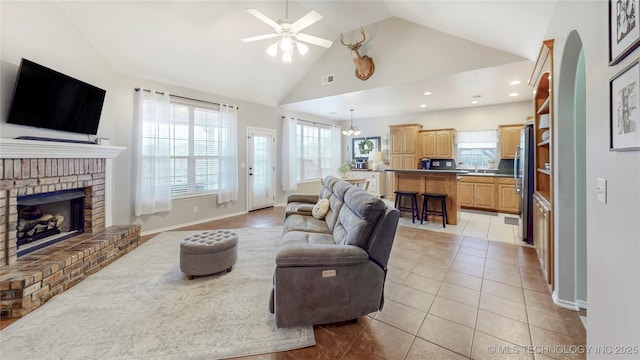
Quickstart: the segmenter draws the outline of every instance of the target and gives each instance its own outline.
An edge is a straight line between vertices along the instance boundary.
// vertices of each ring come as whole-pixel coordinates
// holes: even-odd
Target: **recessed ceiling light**
[[[427,91],[423,94],[426,95],[430,95],[433,93],[429,91]]]
[[[470,103],[472,104],[476,104],[479,102],[476,100],[474,100]]]
[[[514,92],[515,93],[510,93],[509,95],[510,97],[514,97],[520,95],[518,93]]]
[[[509,83],[511,85],[516,85],[520,84],[520,81],[518,80],[514,80]]]
[[[425,108],[428,106],[425,104],[421,104],[420,106],[421,108]]]

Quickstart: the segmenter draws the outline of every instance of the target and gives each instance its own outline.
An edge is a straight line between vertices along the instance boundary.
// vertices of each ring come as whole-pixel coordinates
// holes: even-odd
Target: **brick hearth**
[[[114,261],[139,245],[140,235],[140,225],[128,225],[126,226],[112,226],[102,230],[91,233],[85,233],[21,257],[13,264],[0,268],[0,301],[2,305],[0,311],[0,318],[4,320],[21,317],[45,303],[54,296],[67,290],[81,281],[87,276],[96,272]]]

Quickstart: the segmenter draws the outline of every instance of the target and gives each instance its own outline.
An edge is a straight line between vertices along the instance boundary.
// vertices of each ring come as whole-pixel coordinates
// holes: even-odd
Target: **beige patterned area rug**
[[[187,235],[195,231],[177,231],[161,233],[131,252],[50,301],[0,332],[0,359],[21,359],[218,359],[289,350],[315,345],[312,326],[277,329],[274,315],[269,313],[268,303],[278,241],[282,228],[247,228],[236,230],[240,235],[238,261],[231,272],[188,280],[179,268],[179,243]]]

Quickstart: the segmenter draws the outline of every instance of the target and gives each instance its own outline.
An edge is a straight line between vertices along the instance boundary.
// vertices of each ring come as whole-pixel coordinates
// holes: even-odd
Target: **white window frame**
[[[332,173],[332,146],[332,132],[330,127],[316,124],[309,124],[299,122],[296,127],[296,146],[298,150],[297,155],[298,169],[297,178],[297,182],[301,183],[319,180]],[[305,130],[317,132],[313,137],[305,135]],[[312,170],[314,174],[305,176],[305,173],[309,173],[309,166],[315,166]],[[312,139],[305,144],[305,138]]]
[[[499,155],[497,130],[480,130],[460,131],[456,132],[456,159],[459,168],[472,169],[487,169],[493,167],[488,162],[492,160],[495,166],[496,159]],[[487,158],[487,164],[485,165],[461,163],[462,157],[461,151],[470,149],[473,150],[484,150],[489,149],[493,150],[493,158]]]
[[[207,160],[217,162],[219,157],[217,148],[213,150],[214,155],[195,155],[195,114],[196,110],[211,112],[219,119],[220,115],[220,110],[219,106],[215,104],[189,100],[172,96],[170,100],[171,104],[172,128],[171,138],[172,144],[176,142],[173,124],[175,124],[174,111],[177,106],[187,107],[189,112],[188,117],[188,138],[187,136],[188,150],[187,155],[176,155],[172,150],[171,157],[172,162],[171,171],[171,175],[172,199],[179,199],[213,195],[218,192],[218,188],[213,185],[213,189],[198,190],[196,187],[198,185],[196,179],[196,160]],[[179,192],[175,191],[176,184],[174,182],[176,174],[173,159],[187,159],[187,190],[183,192]],[[217,168],[210,175],[217,184],[217,172]],[[214,123],[212,126],[214,133],[219,133]],[[210,141],[214,145],[216,140]]]

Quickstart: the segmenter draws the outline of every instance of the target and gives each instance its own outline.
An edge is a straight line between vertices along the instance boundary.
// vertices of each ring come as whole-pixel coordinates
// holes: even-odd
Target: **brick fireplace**
[[[111,146],[24,140],[0,139],[0,316],[2,320],[20,317],[40,306],[54,296],[66,290],[113,261],[138,245],[140,227],[135,225],[107,226],[106,209],[110,201],[109,190],[111,159],[115,158],[124,148]],[[84,231],[78,235],[19,257],[18,240],[18,198],[54,192],[64,192],[69,190],[76,190],[84,193],[83,206]]]

